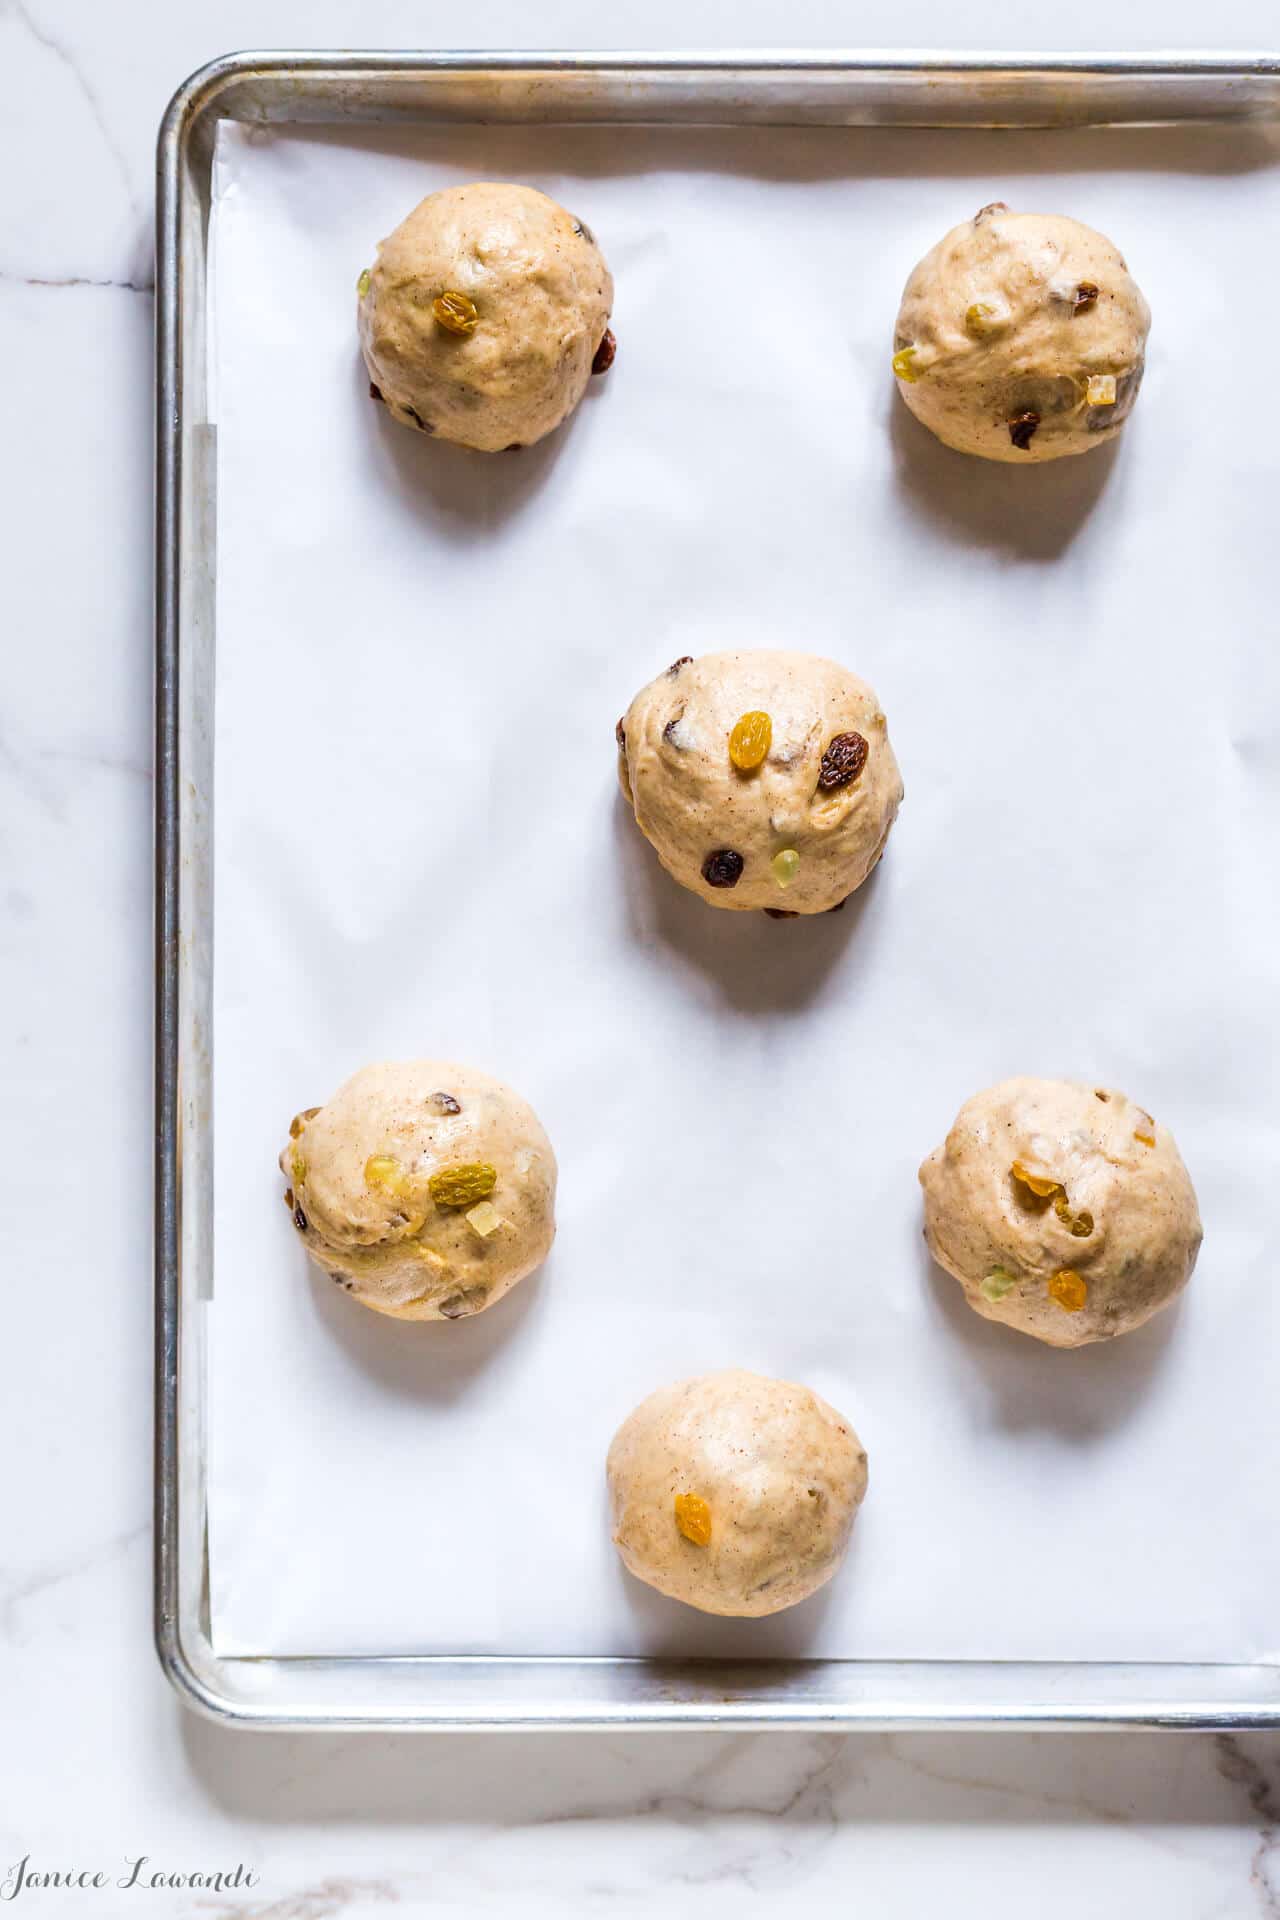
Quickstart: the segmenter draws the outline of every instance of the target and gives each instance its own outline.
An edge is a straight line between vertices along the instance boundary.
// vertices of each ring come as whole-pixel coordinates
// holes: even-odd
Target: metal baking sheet
[[[161,1648],[170,1672],[224,1713],[273,1723],[468,1724],[707,1722],[852,1724],[974,1721],[1266,1717],[1273,1692],[1270,1667],[776,1659],[737,1668],[721,1661],[394,1658],[225,1660],[211,1648],[205,1580],[204,1319],[198,1301],[209,1291],[211,1160],[208,1024],[212,926],[208,860],[212,805],[210,718],[214,474],[207,407],[203,285],[209,115],[204,109],[173,123],[176,204],[162,196],[161,274],[160,1025]],[[728,60],[473,61],[339,60],[310,55],[304,62],[247,58],[219,66],[208,103],[233,118],[334,120],[362,119],[707,122],[773,121],[780,125],[984,125],[1000,99],[1004,124],[1166,120],[1176,99],[1180,118],[1262,119],[1274,110],[1272,68],[1266,63],[1060,63]],[[182,245],[182,273],[172,283],[166,269],[168,244]],[[311,73],[307,108],[297,107],[298,67]],[[271,78],[287,93],[290,74],[296,91],[287,111],[271,93]],[[187,223],[172,219],[193,187],[200,193]],[[179,945],[171,946],[165,915],[177,909]],[[482,1702],[471,1691],[483,1669]]]

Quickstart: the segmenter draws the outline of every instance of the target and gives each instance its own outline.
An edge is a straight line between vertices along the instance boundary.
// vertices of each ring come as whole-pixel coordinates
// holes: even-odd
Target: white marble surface
[[[576,0],[474,0],[465,10],[416,0],[113,0],[0,0],[0,368],[5,610],[0,736],[0,970],[7,1010],[0,1041],[6,1347],[0,1437],[7,1466],[0,1551],[0,1870],[29,1854],[33,1869],[121,1874],[126,1857],[151,1856],[146,1872],[251,1868],[251,1890],[150,1893],[144,1911],[209,1920],[357,1920],[378,1914],[820,1914],[1193,1920],[1280,1914],[1280,1742],[1165,1736],[304,1738],[232,1735],[187,1716],[167,1692],[150,1647],[150,225],[153,130],[173,85],[205,58],[243,44],[512,45],[912,44],[1242,47],[1274,39],[1274,0],[1218,0],[1210,17],[1177,0],[1079,0],[1070,14],[1041,0],[992,0],[979,17],[945,0],[868,0],[856,10],[821,0],[624,0],[607,11]],[[128,1892],[25,1890],[12,1910],[114,1915],[134,1910]]]

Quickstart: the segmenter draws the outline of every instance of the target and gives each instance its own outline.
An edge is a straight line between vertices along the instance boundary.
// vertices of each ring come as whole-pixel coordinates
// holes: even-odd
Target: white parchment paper
[[[1277,861],[1280,675],[1272,590],[1280,388],[1253,370],[1280,300],[1277,167],[1247,133],[990,134],[454,129],[310,136],[221,130],[214,225],[219,464],[216,821],[216,1267],[211,1319],[211,1566],[214,1639],[220,1652],[723,1653],[1251,1660],[1277,1651],[1278,1055]],[[666,879],[615,794],[613,724],[637,687],[676,656],[739,644],[827,652],[871,679],[887,710],[907,797],[880,873],[841,915],[785,922],[711,911]],[[1207,1242],[1184,1304],[1115,1346],[1051,1353],[972,1317],[923,1252],[916,1168],[971,1091],[1013,1072],[1078,1074],[1123,1087],[1173,1127],[1200,1192]],[[274,1164],[289,1118],[370,1058],[456,1056],[504,1076],[535,1103],[561,1158],[560,1239],[544,1272],[475,1322],[406,1328],[358,1309],[303,1261]],[[519,456],[472,456],[400,430],[370,401],[354,338],[355,279],[377,240],[433,187],[474,177],[531,180],[590,220],[615,272],[618,359],[565,431]],[[1156,313],[1146,388],[1122,446],[1047,468],[991,468],[943,451],[900,408],[886,366],[905,274],[946,227],[993,198],[1076,213],[1118,240]],[[713,1622],[626,1579],[608,1541],[602,1460],[617,1422],[659,1382],[733,1363],[808,1382],[853,1418],[870,1453],[870,1489],[847,1567],[821,1597],[768,1623]]]

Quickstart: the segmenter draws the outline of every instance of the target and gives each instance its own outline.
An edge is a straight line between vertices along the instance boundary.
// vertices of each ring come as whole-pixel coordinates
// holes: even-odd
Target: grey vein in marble
[[[66,1559],[35,1570],[18,1579],[0,1573],[0,1639],[20,1645],[19,1621],[21,1609],[38,1596],[94,1570],[106,1562],[128,1551],[130,1547],[150,1534],[150,1521],[144,1521],[122,1530]]]
[[[690,1845],[668,1868],[667,1881],[691,1888],[735,1883],[754,1893],[788,1882],[802,1862],[816,1861],[839,1830],[835,1794],[850,1753],[849,1742],[841,1735],[779,1736],[777,1791],[762,1795],[712,1791],[722,1778],[758,1752],[758,1734],[723,1735],[705,1761],[693,1768],[678,1790],[644,1794],[628,1802],[624,1811],[673,1823],[687,1835]],[[616,1820],[624,1810],[615,1805],[587,1804],[531,1821],[531,1827],[562,1828]],[[739,1827],[749,1821],[764,1823],[728,1860],[706,1844],[708,1821]],[[597,1892],[623,1892],[626,1884],[596,1882]],[[789,1764],[794,1754],[799,1759],[798,1776]]]
[[[118,170],[132,209],[137,212],[137,200],[130,177],[127,159],[109,125],[97,91],[88,79],[76,58],[66,46],[38,22],[26,0],[10,0],[8,10],[37,42],[55,57],[67,70],[84,97],[105,144]]]
[[[385,1880],[361,1880],[330,1877],[313,1885],[259,1903],[201,1904],[209,1920],[336,1920],[357,1901],[376,1904],[399,1904],[400,1894],[393,1882]]]
[[[0,270],[0,284],[6,284],[38,288],[89,288],[118,290],[153,295],[155,288],[154,279],[141,280],[110,278],[98,278],[78,275],[55,277],[31,276]]]
[[[94,277],[56,276],[45,284],[98,284],[127,286],[132,290],[145,291],[145,266],[150,250],[151,211],[132,177],[127,151],[110,123],[99,91],[73,48],[38,16],[30,0],[9,0],[0,15],[14,22],[30,43],[47,53],[85,103],[95,132],[107,151],[113,172],[118,176],[127,212],[129,233],[124,243],[129,265],[127,273],[98,280]],[[42,284],[33,278],[28,284]]]
[[[1259,1839],[1251,1862],[1250,1883],[1260,1902],[1260,1912],[1270,1920],[1280,1920],[1280,1878],[1276,1874],[1276,1849],[1280,1834],[1280,1787],[1267,1776],[1258,1760],[1244,1751],[1237,1737],[1224,1734],[1215,1739],[1216,1759],[1219,1770],[1228,1781],[1244,1789],[1250,1806],[1259,1822]]]

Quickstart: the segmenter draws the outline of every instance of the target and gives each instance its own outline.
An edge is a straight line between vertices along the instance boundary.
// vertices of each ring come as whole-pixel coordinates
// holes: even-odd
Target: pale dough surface
[[[1053,1346],[1075,1347],[1134,1330],[1176,1297],[1189,1278],[1203,1237],[1196,1195],[1171,1133],[1123,1094],[1104,1085],[1015,1077],[983,1091],[964,1103],[945,1141],[921,1165],[926,1240],[935,1259],[960,1282],[974,1311]],[[1049,1289],[1055,1276],[1065,1273],[1084,1283],[1084,1304],[1069,1311]],[[1038,1194],[1012,1172],[1015,1161],[1043,1187],[1057,1186],[1057,1192]],[[1060,1290],[1073,1301],[1080,1292],[1069,1281]]]
[[[710,654],[674,664],[636,695],[620,724],[618,775],[637,822],[670,875],[712,905],[740,911],[765,909],[800,914],[822,913],[838,905],[863,883],[878,860],[903,795],[902,783],[878,700],[867,683],[831,660],[796,652],[753,650]],[[773,735],[767,757],[755,771],[739,772],[729,757],[729,737],[741,716],[751,711],[769,713]],[[866,741],[866,760],[856,779],[829,792],[819,786],[823,755],[833,738],[853,732]],[[704,876],[704,864],[716,850],[733,850],[742,860],[741,876],[732,886],[714,887]],[[788,848],[799,854],[799,868],[788,886],[780,885],[771,865],[775,855]]]
[[[476,449],[494,451],[532,444],[559,426],[581,399],[610,317],[613,280],[589,229],[559,204],[527,185],[477,183],[444,189],[427,196],[379,247],[358,305],[359,338],[370,379],[400,423]],[[433,300],[448,291],[465,295],[478,311],[473,333],[453,333],[433,316]]]
[[[531,1107],[506,1085],[482,1072],[447,1061],[419,1060],[371,1064],[350,1077],[322,1107],[297,1116],[280,1158],[296,1228],[310,1257],[356,1300],[382,1313],[413,1320],[458,1319],[491,1306],[544,1260],[554,1239],[557,1166],[552,1147]],[[477,1163],[493,1167],[498,1179],[488,1199],[501,1224],[482,1234],[463,1207],[436,1204],[427,1185],[433,1174]]]
[[[960,451],[1006,462],[1038,462],[1087,451],[1114,437],[1133,405],[1142,377],[1150,311],[1119,250],[1104,236],[1070,217],[1013,212],[997,206],[954,228],[919,262],[906,284],[895,330],[895,351],[913,348],[912,379],[898,378],[898,388],[909,409],[944,443]],[[1086,396],[1091,375],[1115,377],[1115,403],[1091,405]],[[1024,448],[1014,444],[1009,423],[1032,411],[1040,417]]]
[[[809,1388],[740,1370],[728,1370],[681,1381],[651,1394],[623,1423],[608,1450],[607,1475],[615,1545],[628,1571],[659,1591],[708,1613],[760,1617],[803,1601],[831,1577],[844,1557],[856,1512],[867,1489],[867,1457],[850,1423]],[[709,1508],[710,1540],[697,1546],[679,1531],[674,1513],[677,1495],[697,1495]]]

